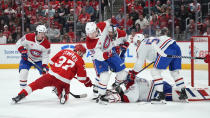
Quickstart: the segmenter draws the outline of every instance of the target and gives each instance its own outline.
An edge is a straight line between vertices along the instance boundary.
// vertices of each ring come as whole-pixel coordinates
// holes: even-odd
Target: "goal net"
[[[192,87],[196,86],[197,87],[206,86],[210,86],[210,73],[209,68],[210,70],[210,64],[205,63],[203,59],[202,60],[196,59],[197,60],[191,59],[191,83]],[[210,54],[210,36],[192,36],[191,39],[191,52],[190,52],[192,57],[204,57],[208,54]]]

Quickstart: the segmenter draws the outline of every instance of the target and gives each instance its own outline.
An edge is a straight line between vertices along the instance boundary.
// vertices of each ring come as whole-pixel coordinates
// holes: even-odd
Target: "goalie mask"
[[[145,38],[143,34],[136,34],[133,39],[133,42],[137,47],[140,43],[141,42],[145,39],[143,38]]]
[[[76,44],[78,45],[75,45],[74,51],[80,56],[82,57],[86,52],[86,48],[81,44]]]

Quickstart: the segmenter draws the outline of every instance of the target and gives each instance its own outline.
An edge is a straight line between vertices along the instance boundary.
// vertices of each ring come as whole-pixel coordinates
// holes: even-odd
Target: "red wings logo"
[[[37,57],[41,57],[42,52],[41,51],[32,49],[31,51],[30,49],[30,54],[31,52],[32,56]]]

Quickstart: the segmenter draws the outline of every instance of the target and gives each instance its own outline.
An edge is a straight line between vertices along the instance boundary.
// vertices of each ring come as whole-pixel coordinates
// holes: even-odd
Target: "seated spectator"
[[[159,26],[156,26],[155,35],[156,36],[158,37],[161,36],[161,30]]]
[[[8,15],[9,14],[15,13],[16,15],[16,10],[12,9],[11,5],[9,5],[7,9],[4,10],[4,13]]]
[[[47,34],[46,34],[49,40],[53,43],[55,43],[60,42],[60,38],[61,32],[60,34],[60,29],[56,28],[56,26],[54,22],[51,24],[51,27],[47,29]]]
[[[76,42],[76,38],[74,32],[73,33],[73,28],[71,27],[69,27],[69,30],[68,35],[70,39],[69,40],[70,43],[75,43]]]
[[[15,42],[17,41],[13,40],[12,35],[9,35],[8,39],[7,40],[7,44],[12,44],[17,43]]]
[[[85,11],[85,7],[84,9],[83,7],[82,12],[79,16],[78,19],[79,22],[83,24],[90,21],[90,15]]]
[[[189,41],[192,36],[196,36],[195,27],[194,26],[190,26],[188,32],[186,32],[186,36],[185,40]]]
[[[131,43],[133,43],[133,39],[136,33],[136,31],[137,30],[133,29],[132,28],[131,33],[132,34],[128,35],[128,41]]]
[[[70,39],[68,34],[64,34],[62,38],[61,43],[69,43],[69,41]]]
[[[0,31],[0,44],[6,44],[7,42],[7,37],[3,35],[3,31],[1,29]]]
[[[65,17],[66,22],[65,29],[66,27],[66,32],[70,31],[69,30],[69,27],[74,27],[74,22],[75,21],[78,21],[77,20],[77,18],[75,18],[75,20],[74,19],[74,9],[69,9],[70,13]],[[76,15],[75,14],[75,16],[76,16]]]
[[[90,5],[88,0],[86,3],[86,5],[85,9],[86,13],[88,13],[90,15],[91,19],[91,21],[95,21],[96,20],[95,17],[95,11],[93,7],[91,6]]]
[[[12,35],[12,38],[14,41],[15,42],[21,38],[22,36],[22,31],[20,26],[18,26],[15,31]]]
[[[139,17],[140,18],[136,20],[135,24],[140,24],[140,26],[143,30],[144,29],[147,27],[145,26],[149,24],[147,19],[145,18],[144,18],[143,14],[140,14]]]
[[[202,35],[205,36],[210,36],[210,24],[208,27],[207,25],[207,29],[206,32]]]
[[[55,9],[52,8],[52,5],[49,5],[49,9],[46,9],[44,14],[46,15],[44,16],[49,16],[51,19],[55,14]]]
[[[3,35],[6,36],[7,39],[11,33],[8,29],[8,25],[6,25],[4,26]]]
[[[176,26],[175,28],[174,35],[176,37],[174,37],[176,41],[181,41],[182,40],[182,36],[180,26]]]

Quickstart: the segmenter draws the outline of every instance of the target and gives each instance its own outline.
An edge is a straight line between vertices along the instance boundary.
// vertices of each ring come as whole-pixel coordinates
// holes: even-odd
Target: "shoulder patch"
[[[35,33],[29,33],[25,35],[27,41],[30,41],[35,42]]]
[[[125,37],[126,36],[126,32],[123,30],[117,29],[118,35],[117,39],[118,38]]]
[[[41,45],[47,49],[51,48],[50,47],[50,43],[47,39],[46,37],[44,40],[40,45]]]
[[[104,22],[100,22],[96,24],[98,25],[97,26],[101,31],[102,33],[105,28],[106,24],[105,22]]]

